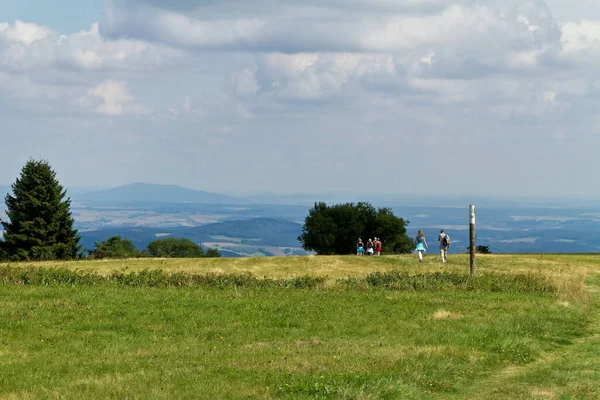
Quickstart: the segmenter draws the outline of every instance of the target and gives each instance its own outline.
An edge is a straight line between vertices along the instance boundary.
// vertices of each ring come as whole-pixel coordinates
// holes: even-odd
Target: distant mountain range
[[[117,202],[140,203],[199,203],[232,204],[249,203],[248,200],[226,195],[190,189],[174,185],[166,185],[142,183],[135,183],[108,189],[95,191],[82,194],[77,194],[72,196],[73,201],[98,202]]]
[[[144,183],[133,183],[112,188],[92,191],[77,187],[67,188],[67,196],[76,202],[122,203],[153,204],[167,203],[192,204],[255,205],[259,204],[304,206],[308,209],[317,201],[336,204],[350,202],[366,201],[377,207],[403,208],[418,205],[422,207],[466,207],[470,204],[475,204],[481,207],[513,207],[518,208],[527,206],[544,207],[570,207],[574,206],[587,207],[596,205],[599,200],[591,199],[584,200],[552,198],[524,198],[488,196],[428,195],[406,194],[379,194],[337,193],[333,192],[285,194],[267,193],[242,196],[238,197],[211,192],[195,190],[176,185],[171,185]],[[11,190],[10,185],[0,185],[1,204],[4,198]]]

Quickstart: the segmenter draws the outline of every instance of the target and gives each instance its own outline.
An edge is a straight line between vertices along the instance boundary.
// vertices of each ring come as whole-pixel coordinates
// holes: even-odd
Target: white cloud
[[[120,116],[128,114],[143,114],[148,113],[148,110],[140,104],[135,102],[134,98],[129,92],[125,82],[110,80],[106,80],[88,91],[87,95],[79,101],[84,106],[93,108],[97,112],[109,116]]]
[[[236,107],[236,113],[241,116],[245,118],[252,118],[256,115],[248,109],[244,104],[237,104]]]
[[[171,0],[107,0],[103,19],[86,30],[66,35],[33,22],[0,23],[0,112],[5,130],[19,132],[20,148],[45,153],[45,133],[65,136],[63,149],[87,146],[91,136],[136,146],[130,157],[106,162],[94,153],[88,163],[140,175],[133,179],[173,179],[166,165],[176,165],[191,175],[176,174],[188,182],[213,165],[220,165],[220,179],[208,182],[214,190],[253,189],[300,191],[335,184],[342,188],[356,188],[356,166],[364,176],[383,174],[382,180],[405,191],[428,191],[432,181],[406,180],[396,171],[420,164],[426,176],[437,176],[440,162],[446,162],[459,171],[470,167],[462,160],[471,159],[478,165],[475,180],[492,183],[486,190],[504,192],[590,191],[588,170],[600,168],[596,157],[599,105],[600,21],[568,20],[550,12],[542,0],[257,0],[252,2]],[[469,193],[472,189],[457,175],[439,184],[439,190]],[[381,189],[379,181],[363,180],[359,188]],[[546,174],[560,154],[561,172]],[[273,173],[272,187],[258,179]],[[75,159],[56,150],[60,160]],[[531,157],[531,149],[546,157]],[[518,183],[513,179],[528,172]],[[581,173],[582,163],[591,167]]]
[[[580,22],[571,22],[565,23],[562,27],[562,32],[561,41],[564,52],[568,56],[584,55],[591,51],[600,52],[600,21],[593,21],[585,20]]]
[[[264,29],[266,22],[256,19],[216,20],[200,20],[192,18],[173,12],[167,12],[159,14],[156,22],[156,28],[160,30],[161,36],[168,42],[181,44],[187,46],[198,46],[215,47],[232,44],[242,44],[253,39]]]
[[[255,72],[254,72],[247,68],[243,69],[243,70],[233,73],[232,77],[235,93],[240,96],[250,96],[254,95],[258,92],[259,88],[256,78]]]
[[[25,107],[58,115],[69,112],[68,107],[76,107],[83,104],[103,115],[120,115],[144,113],[148,111],[132,99],[123,80],[142,79],[148,74],[155,74],[163,68],[181,60],[182,52],[139,40],[121,39],[112,40],[102,37],[96,22],[89,29],[68,35],[60,34],[46,27],[33,23],[27,23],[18,20],[14,23],[0,23],[0,101],[4,98],[19,101],[11,107]],[[90,90],[89,81],[105,82]]]
[[[119,2],[125,4],[117,4],[108,0],[105,10],[105,17],[101,26],[102,32],[112,37],[132,36],[184,47],[201,47],[210,48],[234,45],[241,46],[252,41],[256,36],[262,32],[266,22],[257,18],[226,18],[222,19],[206,18],[197,18],[188,14],[154,6],[146,6],[139,4],[128,6],[127,2]]]
[[[539,26],[531,24],[531,23],[528,18],[522,15],[520,15],[517,17],[517,21],[524,24],[531,33],[534,33],[540,29]]]
[[[435,56],[435,52],[431,51],[428,55],[421,58],[420,61],[420,62],[429,66],[430,66],[433,64]]]
[[[309,3],[291,1],[285,4],[273,2],[256,2],[254,7],[237,7],[224,10],[224,5],[219,4],[182,8],[177,7],[177,3],[152,2],[152,6],[128,2],[109,2],[102,30],[112,37],[136,37],[188,48],[228,50],[235,49],[274,52],[388,52],[422,48],[427,45],[474,48],[485,42],[493,46],[508,45],[515,50],[537,47],[558,40],[559,31],[547,8],[534,1],[498,1],[487,2],[481,7],[476,1],[430,2],[405,1],[401,2],[381,1],[353,8],[340,1],[332,1]],[[386,13],[375,12],[384,9]],[[420,8],[421,12],[413,12]]]
[[[413,78],[408,80],[409,86],[419,91],[435,93],[438,100],[444,102],[458,102],[473,101],[477,99],[477,94],[475,86],[473,82],[465,81],[442,79],[429,79]]]
[[[31,45],[34,41],[42,40],[48,37],[52,34],[51,30],[33,23],[27,23],[20,20],[17,20],[12,26],[7,23],[0,23],[0,40],[11,42],[21,43],[27,46]]]
[[[271,91],[283,97],[306,99],[315,99],[337,95],[346,85],[354,84],[365,78],[383,76],[391,77],[396,74],[396,65],[392,56],[388,55],[348,53],[304,53],[294,54],[270,53],[261,58],[260,65],[262,76],[266,81],[263,85]]]
[[[126,1],[107,1],[104,21],[76,34],[60,35],[36,24],[0,25],[0,38],[12,38],[12,45],[0,47],[0,69],[3,63],[10,71],[48,71],[66,66],[84,72],[110,72],[118,80],[136,79],[136,72],[145,71],[151,75],[175,60],[181,69],[203,59],[192,56],[212,49],[255,51],[257,62],[238,69],[230,75],[234,96],[247,102],[258,95],[307,100],[319,100],[364,90],[414,96],[414,92],[436,95],[428,100],[435,102],[477,102],[482,91],[463,81],[474,79],[484,83],[484,76],[494,77],[499,73],[526,76],[532,72],[544,73],[548,64],[560,59],[559,47],[581,49],[585,41],[572,32],[576,29],[568,24],[563,27],[562,36],[547,7],[540,1],[495,0],[482,3],[471,1],[407,1],[399,2],[382,0],[356,10],[347,3],[335,0],[309,3],[291,2],[284,4],[264,0],[251,7],[228,8],[224,5],[149,0],[140,2]],[[165,108],[177,111],[177,115],[205,114],[205,110],[190,113],[185,105]],[[593,37],[594,29],[586,25],[576,30],[584,30],[586,38]],[[238,102],[231,101],[231,111],[240,115]],[[107,105],[105,112],[118,113],[119,107]],[[177,52],[160,43],[178,46],[186,50]],[[300,25],[310,21],[310,29],[301,29]],[[243,109],[252,109],[251,105],[244,102]],[[314,51],[296,51],[308,47]],[[73,80],[74,74],[63,74]]]
[[[381,51],[394,51],[419,48],[430,45],[450,45],[454,46],[468,36],[487,36],[490,28],[494,26],[488,23],[493,21],[495,16],[492,11],[484,8],[476,9],[453,6],[436,15],[422,16],[395,16],[386,18],[383,22],[375,24],[371,23],[365,24],[360,31],[358,38],[361,47],[366,50]]]
[[[543,97],[544,101],[545,101],[552,104],[556,104],[556,100],[557,94],[555,91],[550,90],[543,92]]]
[[[195,104],[189,96],[185,96],[183,101],[182,104],[182,109],[181,114],[202,117],[206,116],[206,113],[203,108]]]
[[[0,66],[15,71],[31,70],[42,68],[52,68],[67,67],[82,71],[91,70],[99,71],[114,70],[154,70],[169,62],[177,57],[179,52],[138,40],[119,39],[115,40],[107,40],[99,34],[98,24],[93,24],[90,29],[69,35],[61,35],[45,27],[32,23],[17,21],[11,25],[7,23],[0,24]]]
[[[445,79],[450,75],[467,75],[495,74],[500,70],[514,70],[526,73],[542,67],[559,56],[561,33],[548,8],[541,1],[493,0],[482,3],[472,0],[447,2],[443,1],[378,1],[368,5],[354,1],[353,6],[340,1],[308,2],[291,1],[286,3],[262,0],[247,6],[231,8],[219,3],[162,2],[151,0],[143,2],[115,1],[107,3],[106,16],[100,30],[113,38],[133,37],[201,53],[206,50],[254,52],[265,55],[266,62],[258,67],[267,69],[253,71],[257,76],[272,75],[274,69],[287,70],[285,79],[276,79],[272,82],[282,95],[310,99],[326,97],[342,89],[352,73],[337,61],[322,61],[333,53],[344,57],[364,57],[367,53],[392,59],[395,66],[403,68],[412,74],[424,73],[426,66],[429,76]],[[286,61],[282,55],[274,63],[269,60],[272,54],[290,55]],[[313,64],[303,67],[302,63],[311,63],[313,59],[320,59]],[[337,65],[330,69],[325,64]]]
[[[544,53],[538,50],[525,50],[527,51],[509,52],[507,55],[507,64],[510,68],[517,69],[527,68],[531,69],[539,66],[543,54]]]

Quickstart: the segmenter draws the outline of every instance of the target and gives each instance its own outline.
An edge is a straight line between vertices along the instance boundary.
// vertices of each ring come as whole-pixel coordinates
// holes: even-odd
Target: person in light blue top
[[[364,247],[364,243],[361,241],[363,240],[359,238],[357,244],[357,255],[361,256],[364,255],[365,250]]]
[[[415,250],[418,254],[419,258],[419,262],[423,262],[423,254],[427,252],[428,250],[428,245],[423,233],[420,229],[418,232],[418,236],[416,238],[416,242],[417,244]]]

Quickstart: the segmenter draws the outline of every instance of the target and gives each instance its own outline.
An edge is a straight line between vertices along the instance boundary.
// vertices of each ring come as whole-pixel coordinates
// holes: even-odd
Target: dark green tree
[[[377,213],[377,216],[375,222],[375,232],[374,236],[381,238],[383,246],[382,245],[384,253],[401,254],[408,254],[414,249],[416,245],[415,241],[406,234],[406,227],[410,222],[395,216],[390,208],[380,208]]]
[[[12,186],[12,195],[8,193],[5,199],[9,221],[0,221],[4,230],[4,237],[0,244],[6,256],[12,260],[68,260],[78,258],[81,247],[79,243],[80,238],[73,226],[74,221],[71,215],[70,206],[71,202],[69,198],[65,199],[66,192],[56,178],[56,174],[47,161],[41,161],[29,160],[21,171],[20,176]]]
[[[182,238],[166,238],[164,239],[159,239],[149,243],[144,253],[147,253],[154,257],[169,258],[197,258],[204,257],[204,252],[201,246],[188,239]]]
[[[218,250],[217,249],[213,248],[206,250],[206,252],[205,257],[210,258],[219,258],[223,256],[218,252]]]
[[[322,202],[314,205],[306,218],[302,229],[302,233],[298,238],[305,250],[314,251],[320,255],[343,254],[351,254],[355,252],[357,239],[361,237],[365,243],[368,238],[380,237],[383,243],[384,251],[388,253],[407,253],[412,250],[414,243],[406,234],[406,225],[410,222],[395,216],[390,209],[386,208],[375,209],[371,204],[365,202],[341,204],[330,206]]]
[[[111,258],[135,258],[140,256],[140,252],[136,248],[131,240],[122,238],[119,236],[113,236],[102,242],[94,242],[95,249],[91,250],[88,250],[89,256],[96,259]]]

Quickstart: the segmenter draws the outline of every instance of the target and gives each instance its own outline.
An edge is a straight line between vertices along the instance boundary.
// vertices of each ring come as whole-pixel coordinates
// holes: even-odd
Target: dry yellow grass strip
[[[169,272],[179,272],[197,274],[215,273],[220,274],[240,274],[249,273],[255,276],[277,279],[298,277],[307,275],[327,278],[327,284],[331,284],[340,278],[355,277],[362,277],[372,272],[396,270],[410,273],[453,272],[469,273],[469,258],[468,254],[450,255],[448,264],[442,265],[436,255],[426,255],[424,263],[419,263],[414,255],[408,255],[359,257],[355,256],[324,256],[245,258],[156,259],[94,260],[87,261],[61,262],[12,263],[13,266],[43,268],[64,268],[103,275],[109,275],[117,272],[126,273],[160,269]],[[496,273],[532,273],[548,278],[557,286],[562,296],[572,301],[585,300],[590,294],[584,283],[589,273],[600,273],[600,256],[592,255],[531,255],[477,255],[477,274]]]

